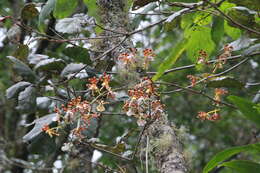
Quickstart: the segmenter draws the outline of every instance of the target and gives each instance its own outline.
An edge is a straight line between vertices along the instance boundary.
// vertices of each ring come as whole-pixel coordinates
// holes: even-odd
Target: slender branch
[[[214,102],[225,105],[226,106],[236,109],[237,109],[234,105],[224,102],[215,100],[215,99],[206,94],[201,91],[197,91],[193,89],[189,88],[183,87],[177,84],[166,82],[156,82],[156,84],[161,84],[173,86],[183,89],[185,91],[187,91],[194,94],[201,95],[205,97],[206,97]],[[169,92],[161,92],[164,94],[169,94]]]
[[[211,78],[221,76],[227,73],[228,73],[241,65],[246,62],[248,62],[246,61],[250,58],[246,58],[244,59],[240,62],[228,69],[220,73],[209,76],[200,80],[195,83],[196,84],[198,84]],[[179,89],[176,90],[170,92],[172,93],[177,92],[184,90],[183,89],[183,88]],[[187,88],[191,88],[193,86],[191,85],[185,87],[187,90]]]

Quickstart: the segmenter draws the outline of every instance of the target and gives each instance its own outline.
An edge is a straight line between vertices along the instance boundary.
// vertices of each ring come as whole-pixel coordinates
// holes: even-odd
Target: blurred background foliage
[[[22,137],[31,129],[24,125],[40,117],[53,112],[54,105],[60,105],[60,101],[48,99],[52,97],[66,98],[66,90],[70,88],[76,91],[85,90],[86,80],[74,79],[67,84],[53,89],[47,89],[52,86],[48,80],[59,81],[63,78],[59,75],[66,65],[72,63],[83,63],[91,66],[89,57],[91,53],[89,44],[96,44],[92,42],[77,41],[77,47],[68,47],[69,43],[50,42],[46,43],[42,40],[30,41],[41,35],[15,28],[12,20],[7,19],[0,22],[0,56],[1,60],[0,67],[0,144],[8,158],[17,158],[33,162],[37,165],[41,165],[56,148],[57,140],[41,134],[29,144],[22,142]],[[162,23],[130,37],[137,49],[151,48],[156,52],[156,57],[148,71],[154,72],[167,70],[161,65],[167,58],[166,69],[196,64],[199,50],[206,50],[209,60],[214,60],[223,50],[224,45],[231,44],[234,48],[232,55],[243,55],[247,52],[253,53],[259,51],[259,35],[248,31],[223,18],[216,10],[205,6],[186,14],[178,16],[174,20]],[[161,97],[171,121],[175,122],[185,148],[185,154],[191,168],[191,172],[199,173],[213,156],[226,148],[257,143],[260,139],[260,131],[253,119],[248,118],[243,111],[221,105],[221,119],[217,121],[202,121],[196,117],[199,111],[209,111],[215,108],[212,101],[202,95],[198,95],[185,91],[174,92],[176,87],[160,85]],[[46,5],[44,0],[0,0],[0,17],[9,16],[15,17],[19,22],[23,21],[26,25],[39,33],[60,37],[56,33],[48,29],[48,25],[62,18],[69,17],[77,13],[85,13],[99,21],[98,8],[94,0],[75,1],[65,0],[49,0]],[[252,56],[247,62],[226,74],[243,84],[243,88],[226,86],[229,95],[233,95],[259,104],[260,81],[259,54],[257,56]],[[171,15],[172,11],[180,11],[181,7],[171,6],[168,4],[178,2],[197,3],[197,0],[172,0],[148,3],[137,10],[131,11],[133,2],[128,0],[128,8],[132,30],[144,27]],[[260,5],[258,0],[227,0],[221,1],[211,0],[212,4],[220,2],[219,9],[239,23],[260,32],[259,9]],[[138,128],[132,119],[126,116],[114,115],[105,115],[102,119],[102,127],[99,134],[100,141],[108,146],[115,146],[117,139],[125,133],[132,132],[127,140],[129,145],[134,145],[136,141]],[[189,68],[162,75],[157,81],[175,83],[184,87],[189,85],[188,75],[195,74],[211,73],[211,69],[207,67]],[[32,82],[35,91],[26,96],[29,100],[25,103],[16,98],[6,99],[6,89],[21,81]],[[72,38],[94,36],[103,31],[97,26],[90,30],[86,29],[77,34],[61,33],[61,38]],[[19,60],[18,65],[23,63],[32,70],[32,76],[27,78],[20,74],[22,70],[18,68],[13,68],[11,60],[14,64],[18,64],[6,57],[11,55]],[[30,57],[36,54],[41,54],[55,59],[36,68],[35,64],[30,62]],[[239,155],[234,155],[236,159],[260,161],[259,153],[250,151]],[[117,169],[115,159],[104,153],[99,162]],[[205,82],[193,88],[214,97],[214,88],[207,87]],[[109,105],[109,111],[120,112],[123,102]],[[16,165],[4,168],[8,172],[17,173],[24,170]],[[224,69],[219,69],[218,73],[233,66],[242,59],[236,59],[224,65]],[[212,172],[230,173],[233,169],[220,167]],[[234,100],[224,97],[224,101],[235,105],[240,108]],[[60,153],[58,159],[66,163],[66,155]],[[71,161],[65,172],[70,172],[75,163]],[[175,57],[182,48],[184,50],[179,57]],[[28,3],[33,3],[37,6],[27,7]],[[34,61],[41,61],[42,57],[38,56]],[[24,106],[19,110],[16,106],[20,104]],[[48,12],[43,13],[44,6]],[[92,172],[103,172],[100,169]],[[46,7],[48,3],[52,5],[48,8]],[[55,7],[50,3],[57,3]],[[178,48],[178,44],[184,46]],[[26,168],[24,172],[30,172]],[[114,82],[115,87],[118,82]],[[141,166],[140,170],[145,170]],[[164,94],[167,91],[173,91]]]

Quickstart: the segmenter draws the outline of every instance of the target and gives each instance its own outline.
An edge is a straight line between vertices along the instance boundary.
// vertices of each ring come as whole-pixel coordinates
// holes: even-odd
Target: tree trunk
[[[154,145],[152,141],[157,141],[158,146],[154,147],[153,153],[157,164],[157,169],[162,173],[182,173],[187,172],[187,168],[183,154],[181,144],[173,128],[169,124],[166,116],[158,120],[153,123],[147,128],[146,133],[149,137],[151,142],[151,146]],[[102,34],[104,36],[109,36],[115,34],[109,30],[120,32],[127,32],[131,30],[130,23],[126,7],[126,0],[97,0],[97,3],[99,6],[101,21],[103,25],[106,29]],[[111,51],[106,57],[102,57],[102,60],[99,59],[97,62],[96,68],[103,71],[110,69],[116,63],[116,59],[121,52],[127,52],[129,48],[133,48],[131,41],[127,40],[119,46],[115,46],[121,42],[123,38],[114,37],[116,38],[112,38],[101,40],[100,44],[95,47],[98,50],[111,50],[113,47],[118,47]],[[101,56],[97,54],[94,58]],[[168,141],[163,141],[166,139]]]

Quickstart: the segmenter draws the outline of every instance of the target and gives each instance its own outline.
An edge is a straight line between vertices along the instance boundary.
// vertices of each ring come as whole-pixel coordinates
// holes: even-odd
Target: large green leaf
[[[232,103],[236,105],[245,117],[253,122],[260,128],[260,115],[256,109],[255,110],[255,106],[257,106],[257,104],[252,103],[252,102],[240,97],[236,96],[229,96],[228,98]]]
[[[234,170],[238,173],[256,173],[260,172],[260,165],[259,163],[251,162],[253,161],[241,160],[233,160],[235,161],[225,162],[219,166],[223,166],[228,167]]]
[[[33,113],[36,109],[36,97],[37,91],[35,87],[31,85],[26,88],[25,89],[25,90],[19,93],[18,100],[18,106],[16,107],[18,111],[19,110],[22,113]]]
[[[226,149],[225,150],[218,153],[210,160],[204,168],[203,171],[203,173],[208,173],[210,171],[222,162],[234,155],[241,152],[250,151],[256,151],[260,152],[260,143],[256,144],[251,144],[242,146],[234,147]]]
[[[170,54],[161,64],[158,69],[158,71],[154,77],[153,78],[154,81],[160,78],[166,70],[173,66],[176,62],[181,56],[184,51],[185,51],[187,43],[187,42],[185,39],[183,40],[179,43],[178,43],[176,47],[173,48]]]
[[[18,73],[17,74],[22,76],[23,78],[28,80],[31,81],[35,79],[36,79],[36,75],[26,64],[19,60],[11,56],[7,56],[7,58],[13,62],[13,66],[14,70]]]
[[[212,26],[211,35],[212,39],[215,43],[217,45],[219,44],[224,34],[224,19],[218,16],[214,16],[216,17],[213,17],[213,21]]]
[[[57,18],[63,18],[67,17],[72,14],[75,9],[77,6],[78,1],[74,0],[55,0],[57,1],[55,7],[54,12],[54,16]]]
[[[185,30],[185,37],[188,41],[186,49],[188,57],[192,60],[194,61],[197,60],[198,54],[199,51],[202,50],[206,51],[208,54],[209,55],[214,51],[215,45],[211,38],[211,29],[207,27],[199,26],[195,27],[192,27]]]
[[[241,30],[237,28],[230,26],[226,20],[224,23],[224,27],[225,33],[233,39],[235,40],[239,38],[241,34]]]
[[[46,19],[48,17],[55,7],[56,0],[48,0],[46,4],[42,9],[40,12],[39,19],[39,24],[43,23],[44,19]]]
[[[18,94],[22,91],[28,86],[32,84],[28,82],[20,81],[22,82],[19,82],[13,85],[6,90],[6,95],[7,99],[9,99],[13,98],[18,97]]]

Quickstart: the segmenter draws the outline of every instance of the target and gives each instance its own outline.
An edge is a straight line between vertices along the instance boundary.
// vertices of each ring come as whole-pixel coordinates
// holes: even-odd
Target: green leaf
[[[198,26],[196,27],[187,28],[184,33],[185,37],[188,41],[186,49],[188,57],[192,60],[194,61],[197,60],[198,54],[200,50],[202,50],[206,51],[209,56],[214,50],[215,48],[215,43],[212,41],[211,36],[211,29],[207,27],[199,26]]]
[[[204,12],[197,12],[195,13],[196,15],[193,22],[197,25],[204,26],[210,24],[212,20],[212,16],[211,15]]]
[[[242,146],[234,147],[226,149],[225,150],[218,153],[210,160],[204,168],[203,171],[203,173],[208,173],[210,171],[222,162],[234,155],[241,152],[249,151],[253,151],[258,150],[256,151],[260,152],[260,143],[256,144],[251,144]]]
[[[56,3],[54,11],[54,16],[57,18],[64,18],[69,16],[74,12],[76,7],[77,7],[78,1],[74,0],[56,0]]]
[[[229,96],[228,98],[232,103],[236,105],[245,117],[246,118],[252,121],[253,122],[260,128],[260,115],[256,109],[254,107],[258,105],[253,103],[252,102],[240,97],[236,96]]]
[[[92,61],[91,62],[90,57],[87,49],[86,48],[78,47],[69,47],[65,49],[64,49],[63,53],[67,56],[71,58],[77,62],[81,62],[86,64],[91,65]]]
[[[259,163],[251,162],[253,161],[241,160],[233,160],[235,161],[225,162],[219,166],[223,166],[228,167],[234,170],[238,173],[255,173],[260,172],[260,165]]]
[[[56,0],[48,0],[46,4],[42,9],[40,12],[39,19],[39,24],[43,23],[44,19],[46,19],[48,17],[55,7]]]
[[[88,9],[88,15],[92,16],[96,19],[97,19],[98,22],[100,17],[101,16],[99,16],[97,11],[98,7],[96,1],[92,0],[84,0],[84,2]]]
[[[29,53],[29,47],[26,45],[20,44],[16,50],[15,51],[13,55],[13,56],[17,58],[17,59],[24,60],[28,57]]]
[[[24,78],[29,80],[33,80],[36,79],[36,74],[25,64],[21,61],[11,56],[7,56],[8,59],[12,61],[14,65],[13,66],[14,70],[16,71],[18,75],[20,75]]]
[[[31,3],[27,4],[23,7],[21,14],[22,19],[26,20],[30,20],[38,16],[39,14],[38,10],[36,8],[35,4]]]
[[[184,51],[185,51],[187,42],[186,39],[184,39],[179,43],[176,44],[178,45],[171,50],[173,51],[171,51],[169,56],[161,63],[155,76],[153,76],[152,80],[154,81],[160,78],[166,70],[173,66],[176,62],[181,56]]]
[[[220,45],[219,44],[224,34],[224,20],[223,18],[218,16],[214,16],[213,19],[211,34],[212,40],[214,41],[216,45]]]
[[[20,81],[22,82],[19,82],[13,85],[6,90],[6,95],[7,99],[9,99],[13,98],[18,97],[18,94],[22,91],[28,86],[32,84],[28,82]]]
[[[36,67],[35,65],[34,70],[49,71],[60,71],[66,66],[65,62],[61,59],[51,58],[47,59],[45,59],[36,64]]]
[[[18,111],[19,110],[22,113],[33,113],[36,109],[36,88],[31,85],[32,86],[29,86],[23,91],[19,93],[18,100],[18,106],[16,107]]]
[[[227,21],[224,22],[224,27],[225,33],[233,39],[235,40],[239,38],[241,34],[241,30],[237,28],[235,28],[231,26],[227,23]]]
[[[232,77],[226,76],[220,76],[222,77],[210,78],[207,82],[207,87],[219,88],[222,87],[232,88],[236,88],[240,89],[244,87],[244,84],[238,80]]]

